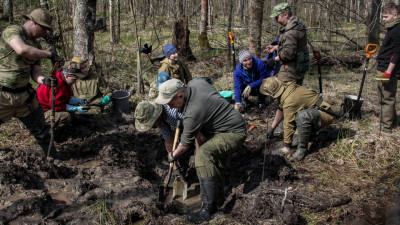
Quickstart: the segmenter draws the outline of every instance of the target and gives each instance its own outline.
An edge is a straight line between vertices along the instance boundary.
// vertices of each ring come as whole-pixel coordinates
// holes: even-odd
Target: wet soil
[[[199,189],[195,172],[189,170],[187,174],[190,192],[188,200],[159,203],[158,198],[158,189],[167,173],[168,165],[161,135],[154,129],[148,132],[137,132],[134,126],[133,113],[121,114],[109,108],[105,114],[96,116],[79,114],[74,116],[72,124],[61,131],[57,132],[56,142],[57,151],[53,160],[47,160],[38,146],[27,140],[32,139],[26,131],[15,125],[16,120],[3,125],[14,129],[8,133],[11,139],[20,139],[17,143],[12,144],[0,149],[0,224],[188,224],[186,213],[199,207]],[[250,105],[244,115],[248,125],[255,125],[244,146],[232,155],[229,167],[226,171],[225,196],[220,201],[219,212],[214,215],[211,224],[306,224],[305,212],[315,214],[332,210],[341,210],[340,217],[327,218],[325,222],[330,224],[353,223],[359,215],[366,211],[353,204],[352,200],[347,193],[336,193],[324,188],[323,184],[315,183],[311,175],[311,170],[297,169],[284,158],[269,153],[282,145],[281,139],[265,140],[264,132],[272,120],[276,105],[270,106],[269,110],[261,111]],[[326,140],[315,149],[325,147],[330,143]],[[132,105],[130,112],[135,111]],[[394,212],[399,208],[393,207]]]

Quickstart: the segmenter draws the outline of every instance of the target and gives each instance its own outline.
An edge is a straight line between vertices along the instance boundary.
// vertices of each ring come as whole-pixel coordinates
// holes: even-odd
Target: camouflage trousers
[[[61,128],[66,126],[66,125],[70,124],[71,120],[71,115],[69,112],[63,111],[61,112],[55,112],[55,116],[54,118],[55,124],[55,128],[57,129],[61,129]],[[51,110],[49,110],[44,113],[44,115],[45,119],[48,124],[51,124]]]
[[[195,163],[197,174],[199,178],[217,177],[219,181],[219,184],[223,184],[224,178],[223,174],[232,154],[243,144],[247,136],[245,132],[240,133],[221,133],[217,134],[201,146],[196,153],[195,159]]]

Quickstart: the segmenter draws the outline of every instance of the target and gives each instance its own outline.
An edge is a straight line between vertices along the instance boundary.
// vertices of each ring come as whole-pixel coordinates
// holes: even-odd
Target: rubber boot
[[[296,118],[296,124],[298,131],[298,138],[297,149],[295,153],[291,156],[290,161],[299,161],[303,159],[305,157],[308,146],[309,141],[312,134],[313,133],[319,130],[321,122],[321,117],[319,112],[317,109],[311,108],[313,109],[309,109],[303,110],[297,113]]]
[[[217,211],[217,201],[218,189],[218,185],[216,181],[216,178],[211,177],[209,178],[200,178],[201,196],[202,203],[202,207],[199,211],[190,213],[188,214],[187,219],[192,222],[198,224],[211,219],[211,215]]]

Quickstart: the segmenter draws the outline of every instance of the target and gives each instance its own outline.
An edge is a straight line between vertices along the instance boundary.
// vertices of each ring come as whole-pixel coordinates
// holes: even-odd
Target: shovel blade
[[[175,179],[174,183],[173,184],[173,194],[172,198],[175,199],[181,196],[183,201],[184,200],[187,198],[187,182],[184,181],[180,179]]]

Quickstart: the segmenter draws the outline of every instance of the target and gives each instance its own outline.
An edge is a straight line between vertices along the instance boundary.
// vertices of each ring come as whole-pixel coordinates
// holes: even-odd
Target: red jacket
[[[62,71],[58,71],[60,72],[57,72],[56,76],[58,80],[57,88],[55,90],[55,111],[57,112],[62,111],[66,111],[66,104],[68,104],[70,97],[71,99],[72,94],[72,90],[70,86],[65,82],[62,73]],[[51,87],[45,86],[47,85],[40,85],[37,89],[37,97],[39,102],[42,106],[44,112],[51,110]]]

